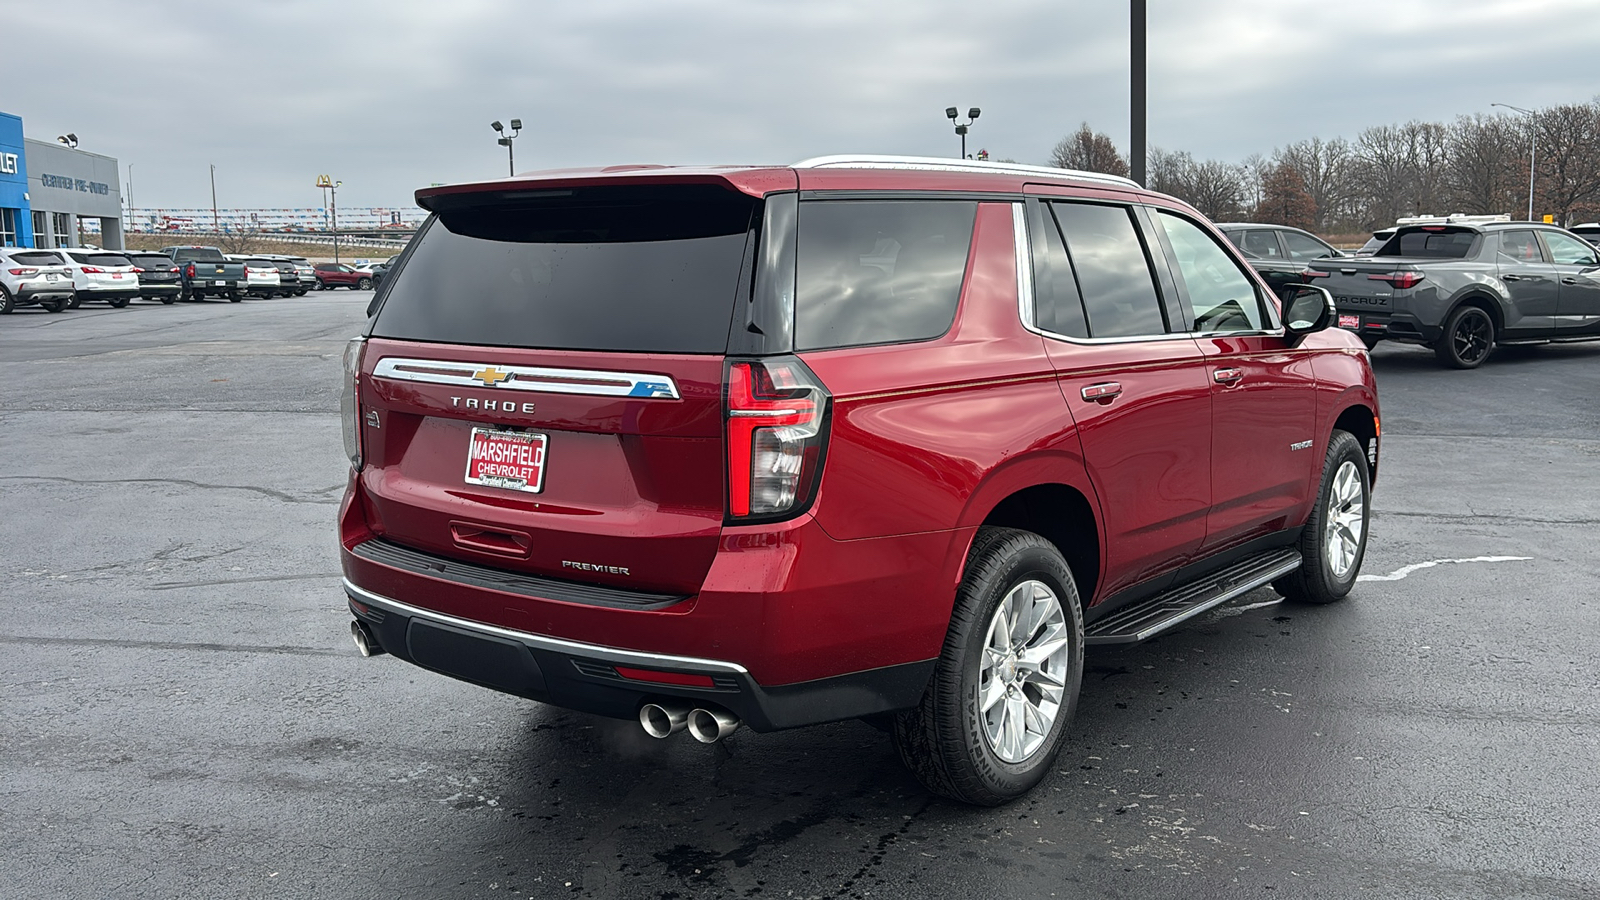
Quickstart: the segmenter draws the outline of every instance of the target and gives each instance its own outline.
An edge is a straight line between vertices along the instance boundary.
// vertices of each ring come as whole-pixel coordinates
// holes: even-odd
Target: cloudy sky
[[[138,207],[209,207],[208,165],[216,163],[219,201],[226,207],[318,206],[317,173],[342,178],[341,207],[402,205],[418,185],[504,175],[507,161],[488,122],[520,117],[526,127],[516,143],[517,169],[625,163],[790,162],[818,154],[860,152],[955,156],[959,147],[943,108],[981,106],[968,149],[1043,164],[1055,142],[1085,120],[1126,146],[1128,131],[1128,9],[1123,0],[802,0],[796,3],[755,0],[370,0],[247,2],[212,0],[0,0],[8,50],[0,59],[0,110],[22,115],[29,137],[48,139],[72,130],[84,148],[119,158]],[[1149,0],[1149,139],[1153,145],[1232,161],[1310,136],[1351,136],[1370,125],[1488,112],[1493,101],[1528,107],[1587,101],[1600,94],[1600,0]]]

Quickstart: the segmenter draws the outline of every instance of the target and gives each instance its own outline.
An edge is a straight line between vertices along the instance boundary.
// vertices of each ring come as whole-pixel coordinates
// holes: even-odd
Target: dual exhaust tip
[[[646,733],[655,738],[662,739],[686,729],[695,740],[706,744],[716,743],[734,732],[740,726],[740,719],[725,710],[666,703],[646,703],[640,710],[639,717],[640,723]]]

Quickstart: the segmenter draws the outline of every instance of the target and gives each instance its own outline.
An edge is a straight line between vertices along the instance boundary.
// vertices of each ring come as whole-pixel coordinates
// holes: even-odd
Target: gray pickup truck
[[[1308,280],[1330,291],[1338,310],[1338,325],[1357,332],[1369,347],[1384,339],[1424,345],[1433,349],[1441,362],[1454,368],[1476,368],[1500,344],[1529,344],[1562,341],[1600,340],[1600,250],[1563,229],[1542,223],[1508,222],[1401,226],[1372,256],[1329,260]]]
[[[243,261],[229,260],[217,246],[167,246],[159,251],[170,257],[178,264],[183,282],[183,299],[202,300],[207,296],[224,296],[232,302],[241,302],[247,287]]]

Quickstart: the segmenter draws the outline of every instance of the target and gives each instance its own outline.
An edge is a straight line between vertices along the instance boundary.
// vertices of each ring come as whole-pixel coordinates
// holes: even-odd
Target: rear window
[[[1462,259],[1468,257],[1476,243],[1478,235],[1475,231],[1434,226],[1430,229],[1403,230],[1398,232],[1373,255],[1383,257],[1413,257],[1451,259]]]
[[[226,258],[220,251],[213,248],[175,248],[171,254],[172,259],[179,261],[222,261]]]
[[[174,265],[173,260],[165,255],[155,254],[133,254],[128,257],[133,264],[142,268],[162,267],[169,268]]]
[[[125,267],[134,265],[127,257],[119,254],[88,254],[85,262],[90,265],[109,267]]]
[[[813,201],[800,204],[797,254],[796,349],[807,350],[925,340],[943,335],[951,327],[959,300],[976,213],[976,201],[911,200],[905,201]]]
[[[390,279],[372,333],[379,337],[481,345],[674,353],[724,353],[749,234],[759,200],[711,185],[660,187],[598,187],[437,198],[441,209],[419,235],[397,277]]]
[[[58,254],[43,252],[18,252],[9,254],[9,258],[14,262],[30,266],[48,266],[59,265],[64,262]]]

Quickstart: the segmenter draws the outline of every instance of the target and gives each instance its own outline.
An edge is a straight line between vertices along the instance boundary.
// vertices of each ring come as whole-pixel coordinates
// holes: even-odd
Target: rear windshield
[[[64,262],[57,253],[33,252],[24,253],[9,253],[9,258],[13,261],[24,265],[37,266],[46,266],[59,265]]]
[[[173,260],[165,255],[155,254],[137,254],[128,256],[134,265],[144,268],[159,267],[171,268],[174,264]]]
[[[171,254],[173,259],[179,261],[223,261],[225,258],[221,251],[213,248],[175,248]]]
[[[405,263],[390,281],[372,332],[377,337],[479,345],[674,353],[724,353],[750,228],[758,219],[759,200],[714,186],[684,185],[660,187],[603,187],[519,192],[437,200],[442,208],[417,237]]]
[[[86,260],[87,264],[96,266],[115,267],[125,267],[133,265],[127,257],[119,254],[88,254]]]
[[[1393,257],[1413,257],[1455,259],[1462,259],[1469,256],[1477,240],[1477,233],[1471,230],[1434,227],[1430,228],[1399,231],[1375,252],[1374,256]]]

